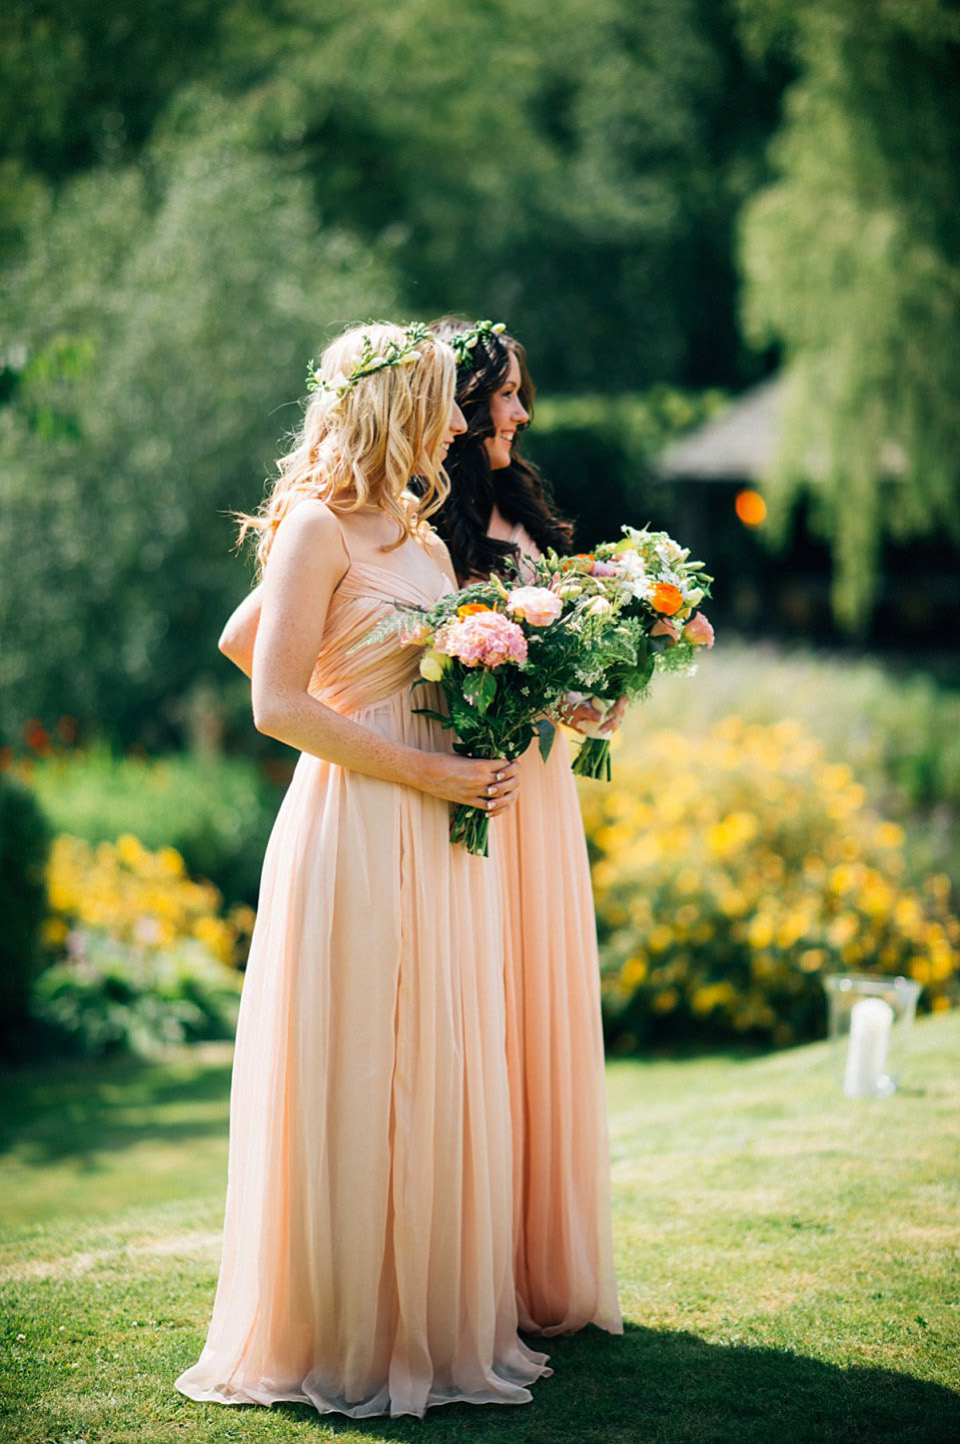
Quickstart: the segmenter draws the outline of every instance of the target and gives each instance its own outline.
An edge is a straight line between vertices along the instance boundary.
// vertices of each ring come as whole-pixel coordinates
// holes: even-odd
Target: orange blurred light
[[[763,498],[756,490],[746,489],[738,493],[735,500],[735,508],[738,518],[744,525],[752,527],[760,526],[767,518],[767,507]]]

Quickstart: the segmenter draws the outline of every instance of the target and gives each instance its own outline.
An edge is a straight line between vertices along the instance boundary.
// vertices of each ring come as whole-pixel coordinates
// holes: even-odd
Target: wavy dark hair
[[[490,414],[490,397],[506,381],[512,353],[518,360],[521,377],[518,397],[532,417],[535,393],[523,346],[506,333],[478,340],[465,365],[458,366],[456,398],[468,426],[465,434],[456,438],[443,465],[452,483],[449,495],[430,519],[448,546],[457,575],[463,580],[503,570],[505,561],[518,555],[516,545],[487,536],[487,529],[494,504],[508,522],[522,525],[541,551],[550,546],[563,555],[572,551],[574,527],[556,509],[549,489],[535,466],[513,449],[510,466],[492,471],[483,442],[495,434]],[[444,318],[430,325],[435,335],[446,340],[471,326],[458,318]]]

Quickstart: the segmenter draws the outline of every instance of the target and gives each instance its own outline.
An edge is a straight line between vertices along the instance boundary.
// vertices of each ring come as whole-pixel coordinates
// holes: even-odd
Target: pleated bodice
[[[400,645],[395,634],[370,642],[365,640],[372,629],[394,605],[429,606],[453,587],[438,567],[436,591],[431,596],[426,589],[393,569],[363,561],[353,561],[333,594],[310,689],[325,705],[344,714],[379,703],[412,685],[417,680],[421,648]]]

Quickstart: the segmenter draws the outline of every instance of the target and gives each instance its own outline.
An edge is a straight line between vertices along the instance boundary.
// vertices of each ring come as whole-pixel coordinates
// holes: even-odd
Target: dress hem
[[[394,1407],[393,1402],[379,1396],[370,1402],[353,1405],[333,1403],[319,1394],[315,1396],[303,1389],[256,1394],[252,1391],[240,1390],[227,1392],[216,1388],[203,1389],[186,1387],[182,1376],[175,1381],[177,1391],[193,1402],[233,1406],[253,1406],[270,1407],[283,1403],[301,1404],[312,1408],[319,1414],[337,1414],[353,1418],[382,1417],[423,1417],[429,1409],[453,1404],[517,1406],[532,1402],[533,1396],[529,1386],[552,1375],[553,1370],[545,1364],[523,1384],[503,1380],[503,1391],[480,1395],[461,1393],[428,1396],[422,1407]]]

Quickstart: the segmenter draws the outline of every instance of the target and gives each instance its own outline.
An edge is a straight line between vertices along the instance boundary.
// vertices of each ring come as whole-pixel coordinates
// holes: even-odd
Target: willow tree
[[[789,0],[738,0],[746,43],[767,55],[787,49],[798,71],[771,151],[775,180],[746,205],[742,227],[745,323],[754,342],[781,344],[786,365],[782,445],[771,488],[774,518],[782,523],[801,490],[808,490],[819,525],[830,538],[835,564],[834,603],[838,619],[852,631],[866,624],[876,590],[882,541],[939,533],[960,542],[960,53],[960,12],[951,0]]]

